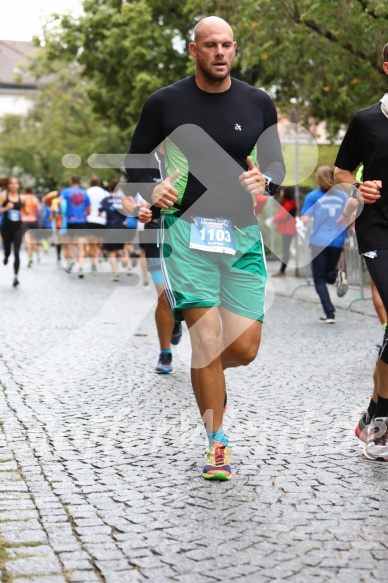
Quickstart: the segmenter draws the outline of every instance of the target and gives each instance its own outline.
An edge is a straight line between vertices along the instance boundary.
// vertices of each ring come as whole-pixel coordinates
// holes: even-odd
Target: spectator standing
[[[296,221],[297,205],[295,199],[294,189],[290,187],[280,188],[281,205],[271,221],[276,224],[276,232],[282,235],[282,262],[279,272],[274,274],[274,277],[281,277],[286,275],[286,270],[289,260],[291,242],[296,233]]]

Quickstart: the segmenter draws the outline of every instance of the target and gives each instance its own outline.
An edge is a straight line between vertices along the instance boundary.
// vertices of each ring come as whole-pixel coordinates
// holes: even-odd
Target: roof
[[[26,63],[29,56],[31,56],[35,50],[31,42],[17,41],[0,40],[0,88],[13,88],[36,89],[36,81],[31,77],[29,73],[20,71],[20,66]],[[18,73],[22,73],[22,81],[15,80]]]

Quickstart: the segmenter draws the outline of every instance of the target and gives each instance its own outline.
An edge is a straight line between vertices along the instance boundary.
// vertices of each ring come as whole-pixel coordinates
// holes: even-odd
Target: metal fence
[[[358,295],[350,300],[348,304],[348,308],[354,303],[361,300],[370,299],[370,296],[365,297],[364,289],[364,285],[368,284],[370,280],[369,275],[366,269],[362,256],[359,254],[355,232],[353,227],[349,227],[347,230],[344,248],[337,267],[346,271],[349,288],[358,291]],[[307,259],[305,270],[305,283],[295,287],[289,296],[293,297],[297,290],[304,286],[314,285],[312,273],[311,253],[308,241],[309,239],[307,232],[306,236],[303,240],[298,234],[294,240],[300,251],[299,256]]]
[[[357,295],[349,301],[348,308],[355,302],[362,300],[370,299],[371,295],[365,296],[364,287],[369,285],[370,278],[363,259],[358,252],[357,242],[353,225],[347,229],[344,248],[339,261],[338,267],[346,270],[349,288],[358,291]],[[309,244],[309,228],[307,227],[303,237],[298,233],[294,238],[291,247],[291,254],[289,268],[290,272],[294,268],[295,275],[301,277],[302,282],[292,290],[290,297],[293,297],[297,292],[301,288],[314,285],[312,273],[311,258],[311,252]],[[259,224],[262,231],[264,240],[266,244],[267,259],[279,261],[282,255],[281,244],[281,236],[276,233],[276,225],[266,223],[266,219],[273,216],[277,211],[279,202],[269,199],[262,213],[258,218]]]

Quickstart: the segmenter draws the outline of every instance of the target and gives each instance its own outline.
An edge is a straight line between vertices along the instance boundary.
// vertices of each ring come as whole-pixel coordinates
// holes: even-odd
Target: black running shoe
[[[335,316],[334,314],[330,314],[323,317],[320,317],[320,323],[327,324],[335,324]]]
[[[14,279],[13,284],[12,284],[15,289],[19,284],[19,283],[18,279]]]
[[[182,336],[182,323],[180,322],[175,322],[173,332],[172,331],[171,344],[174,345],[178,345],[181,340]]]
[[[9,264],[8,263],[8,256],[4,256],[3,263],[5,265]]]
[[[155,372],[159,374],[167,374],[172,373],[173,370],[172,365],[172,353],[160,353],[158,362],[155,368]]]

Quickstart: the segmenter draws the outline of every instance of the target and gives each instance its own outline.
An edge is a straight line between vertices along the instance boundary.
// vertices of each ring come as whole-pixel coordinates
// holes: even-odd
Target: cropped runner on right
[[[351,120],[335,161],[335,178],[350,197],[365,205],[356,220],[355,226],[359,252],[364,256],[367,267],[380,295],[386,311],[388,310],[388,92],[379,102],[357,112]],[[372,397],[367,411],[359,421],[356,433],[365,443],[364,452],[365,456],[376,461],[388,461],[388,331],[386,330],[374,372],[376,403]],[[388,76],[388,42],[383,49],[383,70]],[[360,164],[363,164],[363,183],[358,182],[355,173]]]

